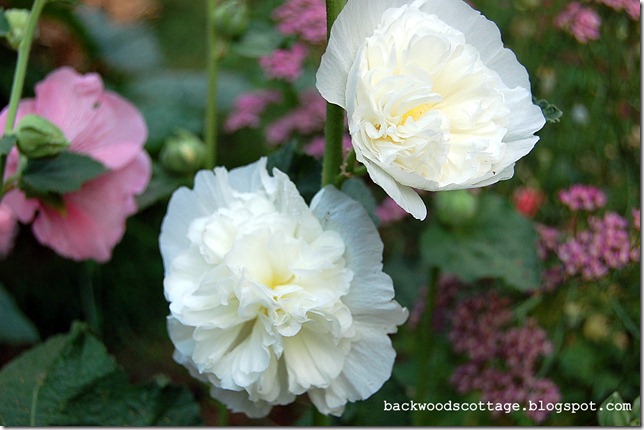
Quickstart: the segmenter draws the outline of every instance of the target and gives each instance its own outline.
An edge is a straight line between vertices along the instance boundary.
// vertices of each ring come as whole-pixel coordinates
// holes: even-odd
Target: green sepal
[[[556,106],[543,99],[538,100],[533,97],[533,102],[540,107],[545,118],[547,122],[555,123],[559,122],[563,114],[563,112]]]
[[[8,155],[16,143],[16,139],[17,140],[15,135],[5,135],[0,138],[0,156],[4,156]]]

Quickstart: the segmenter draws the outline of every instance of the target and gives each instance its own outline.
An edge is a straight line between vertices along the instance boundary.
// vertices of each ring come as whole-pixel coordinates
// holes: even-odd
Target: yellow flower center
[[[403,115],[401,123],[404,124],[408,118],[412,118],[416,121],[432,108],[433,103],[426,103],[418,106],[410,110]]]

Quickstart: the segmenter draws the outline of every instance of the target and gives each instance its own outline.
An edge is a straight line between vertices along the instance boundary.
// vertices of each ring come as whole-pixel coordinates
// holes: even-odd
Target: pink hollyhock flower
[[[151,160],[143,148],[147,137],[147,127],[141,113],[130,103],[115,93],[105,90],[100,76],[94,73],[82,75],[65,66],[49,74],[45,80],[36,85],[34,98],[21,101],[18,112],[17,121],[27,114],[40,115],[58,126],[71,143],[69,150],[86,155],[102,163],[109,171],[84,184],[79,190],[63,196],[64,210],[57,209],[36,198],[27,198],[21,190],[13,190],[5,196],[4,202],[11,207],[19,221],[26,223],[33,221],[33,233],[40,243],[51,248],[64,257],[76,260],[94,259],[99,262],[109,261],[112,250],[124,235],[126,218],[137,211],[134,196],[144,191],[151,177]],[[14,149],[8,159],[7,174],[11,176],[16,170],[19,153]],[[0,112],[0,126],[5,127],[7,109]]]
[[[283,79],[289,82],[295,82],[301,76],[303,63],[308,53],[308,48],[304,45],[299,43],[294,45],[291,49],[280,49],[275,51],[271,54],[260,58],[259,63],[268,79]]]
[[[3,203],[0,203],[0,259],[6,257],[13,248],[15,237],[18,230],[17,225],[17,221],[9,206]]]

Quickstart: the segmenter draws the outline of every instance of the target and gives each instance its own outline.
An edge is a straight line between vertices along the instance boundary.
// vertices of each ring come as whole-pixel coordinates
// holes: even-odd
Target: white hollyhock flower
[[[189,369],[194,376],[212,384],[211,394],[234,410],[256,418],[268,414],[272,406],[290,403],[300,394],[306,393],[323,414],[341,414],[347,401],[365,399],[378,390],[390,376],[395,356],[389,337],[407,317],[408,312],[393,300],[394,291],[391,278],[382,271],[382,243],[374,226],[362,206],[334,188],[326,187],[317,194],[309,207],[286,175],[275,168],[271,177],[266,170],[266,158],[250,165],[228,171],[223,168],[197,173],[193,190],[182,188],[173,194],[161,231],[160,244],[165,270],[164,286],[166,299],[170,302],[169,333],[176,348],[174,358]]]
[[[540,109],[532,103],[528,74],[510,50],[504,48],[496,25],[471,8],[462,0],[349,0],[333,25],[328,45],[317,74],[317,88],[326,100],[347,109],[350,132],[357,159],[366,165],[369,175],[403,208],[419,219],[425,219],[426,207],[414,189],[435,191],[479,187],[512,177],[515,162],[530,151],[538,139],[534,133],[543,127],[545,120]]]

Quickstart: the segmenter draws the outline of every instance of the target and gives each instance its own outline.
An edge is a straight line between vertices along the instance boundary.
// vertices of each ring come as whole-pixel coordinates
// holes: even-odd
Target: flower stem
[[[218,38],[214,21],[215,11],[217,4],[217,0],[207,0],[207,50],[207,63],[208,85],[205,116],[204,135],[204,140],[206,148],[206,157],[205,168],[212,169],[216,166],[217,152],[217,108],[216,104],[218,60],[219,61],[217,38]]]
[[[322,186],[333,184],[335,185],[341,173],[342,157],[342,148],[344,129],[344,110],[339,106],[327,102],[326,114],[325,135],[326,140],[322,171]],[[345,0],[326,0],[327,24],[327,35],[329,36],[333,24],[345,4]]]
[[[432,355],[434,348],[433,317],[438,289],[438,283],[440,276],[440,272],[438,268],[432,268],[430,274],[425,307],[421,323],[416,356],[418,360],[418,376],[416,390],[416,402],[421,403],[426,402],[429,391],[429,385],[432,378]],[[422,426],[429,425],[425,421],[428,414],[413,414],[413,425]]]
[[[11,135],[14,131],[16,117],[20,99],[22,95],[31,46],[42,10],[47,2],[47,0],[35,0],[27,24],[22,40],[19,45],[17,55],[17,60],[10,97],[5,126],[3,135]],[[4,175],[7,158],[6,154],[0,156],[0,200],[4,192]]]

